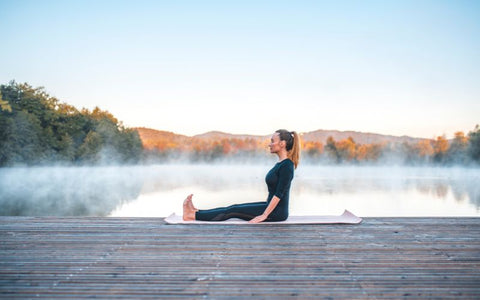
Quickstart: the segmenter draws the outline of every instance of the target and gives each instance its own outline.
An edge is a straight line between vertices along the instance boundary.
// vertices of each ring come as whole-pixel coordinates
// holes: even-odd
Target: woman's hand
[[[261,215],[260,215],[250,220],[249,223],[258,223],[262,222],[267,219],[267,216],[263,214]]]

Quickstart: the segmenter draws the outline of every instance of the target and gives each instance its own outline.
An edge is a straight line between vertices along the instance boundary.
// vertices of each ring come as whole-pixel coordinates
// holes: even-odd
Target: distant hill
[[[135,128],[138,132],[141,138],[146,141],[162,139],[167,139],[176,141],[185,140],[189,139],[190,137],[183,135],[172,133],[174,132],[163,131],[147,128],[139,127],[141,128]]]
[[[247,139],[262,140],[262,141],[268,138],[270,138],[270,136],[260,136],[256,135],[240,134],[233,134],[217,131],[211,131],[209,132],[193,136],[192,138],[197,139],[204,139],[208,140],[215,139]]]
[[[148,149],[156,148],[162,150],[168,148],[181,148],[179,147],[173,147],[171,146],[182,145],[188,144],[191,138],[187,136],[183,135],[176,134],[172,132],[155,130],[153,129],[145,128],[139,127],[141,128],[135,128],[139,134],[141,140],[145,148]]]
[[[371,133],[367,133],[352,131],[325,130],[324,130],[318,130],[310,132],[304,133],[302,136],[304,141],[319,141],[325,144],[328,137],[331,136],[337,141],[345,139],[352,137],[355,142],[361,144],[369,144],[392,143],[401,143],[405,142],[410,143],[416,143],[421,140],[425,140],[422,138],[417,138],[406,136],[399,136],[386,135]]]
[[[134,128],[138,131],[143,143],[147,148],[152,147],[160,147],[169,143],[178,144],[188,144],[195,140],[202,140],[207,141],[227,139],[243,139],[241,140],[251,139],[260,142],[270,139],[270,135],[263,136],[259,135],[233,134],[217,131],[212,131],[197,135],[191,137],[170,132],[146,128]],[[318,130],[304,133],[300,133],[304,141],[314,141],[321,142],[325,144],[328,137],[331,136],[337,141],[352,137],[356,143],[360,144],[401,143],[405,142],[410,143],[415,143],[425,139],[406,136],[397,136],[358,132],[354,131],[322,130]]]
[[[473,161],[468,155],[472,142],[480,141],[480,129],[476,129],[478,133],[469,134],[470,139],[461,135],[450,141],[440,137],[433,139],[418,138],[407,136],[397,136],[351,131],[321,130],[299,133],[303,142],[302,161],[309,163],[341,164],[346,163],[359,164],[363,163],[412,164],[468,164],[480,160],[472,155]],[[165,161],[210,162],[216,161],[241,162],[256,162],[265,160],[271,135],[232,134],[218,131],[212,131],[197,135],[189,136],[146,128],[135,128],[138,132],[143,145],[148,151],[144,152],[145,161],[149,162]],[[327,147],[326,142],[331,135],[335,142],[334,147]],[[353,143],[347,140],[350,136],[353,140]]]

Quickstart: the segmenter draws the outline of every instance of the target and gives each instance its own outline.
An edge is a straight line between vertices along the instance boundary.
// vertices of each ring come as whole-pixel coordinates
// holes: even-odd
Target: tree
[[[447,140],[445,136],[438,136],[436,140],[434,140],[433,145],[433,158],[434,162],[441,163],[445,162],[446,155],[449,148],[449,145]]]
[[[44,155],[40,140],[41,132],[41,128],[39,120],[33,115],[27,112],[20,111],[6,122],[6,127],[2,130],[4,131],[3,135],[5,139],[1,146],[0,155],[0,165],[29,164],[36,163],[42,160]]]
[[[223,139],[222,142],[222,153],[223,155],[227,155],[231,154],[234,150],[233,151],[233,147],[231,143],[228,139]]]
[[[330,135],[327,139],[325,149],[325,151],[330,158],[336,163],[340,163],[341,162],[341,158],[337,149],[336,143],[333,137],[331,136]]]
[[[86,163],[94,163],[99,162],[100,158],[100,151],[103,145],[101,135],[96,132],[90,131],[85,138],[84,142],[79,148],[77,154],[79,161]]]
[[[474,161],[478,163],[480,163],[480,129],[479,125],[476,125],[475,129],[468,134],[469,136],[469,141],[467,150],[468,152],[469,157]]]
[[[12,112],[12,109],[8,102],[9,101],[3,100],[3,98],[0,90],[0,111]]]
[[[7,85],[0,85],[0,166],[17,163],[28,164],[37,164],[45,162],[56,162],[61,161],[71,163],[79,162],[86,163],[100,162],[101,154],[112,162],[116,159],[120,161],[138,161],[143,148],[138,132],[125,129],[121,124],[112,114],[97,107],[91,112],[86,109],[78,110],[73,106],[63,103],[47,94],[43,87],[34,88],[26,83],[20,84],[12,81]]]
[[[72,139],[68,133],[61,137],[61,138],[59,142],[59,148],[58,150],[59,158],[67,162],[73,162],[75,158],[75,147],[73,139]]]
[[[349,162],[354,160],[356,155],[356,146],[355,142],[352,137],[348,137],[347,139],[342,140],[336,144],[337,151],[341,161],[349,161]]]
[[[384,149],[384,145],[378,144],[367,144],[366,147],[366,153],[365,160],[370,161],[378,161],[382,155],[383,149]]]
[[[318,158],[324,151],[324,147],[323,143],[315,141],[306,141],[308,142],[304,142],[303,145],[302,149],[309,157],[314,158]]]
[[[143,149],[142,142],[139,135],[137,130],[129,129],[124,129],[120,134],[120,139],[119,148],[118,148],[121,155],[122,162],[136,163],[140,160],[142,153]]]
[[[430,159],[434,153],[434,151],[431,140],[422,140],[417,143],[413,149],[414,152],[416,157],[419,162],[429,162]]]
[[[468,138],[465,136],[464,132],[458,131],[460,132],[456,132],[454,138],[450,144],[450,146],[447,153],[447,161],[450,163],[466,163],[467,157]]]

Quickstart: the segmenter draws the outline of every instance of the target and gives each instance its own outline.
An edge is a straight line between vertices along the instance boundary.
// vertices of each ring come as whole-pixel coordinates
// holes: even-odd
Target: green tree
[[[93,131],[90,131],[86,136],[84,141],[82,145],[78,148],[77,156],[79,161],[85,163],[95,163],[99,162],[100,158],[100,152],[103,145],[101,135]]]
[[[137,163],[141,158],[143,150],[143,145],[137,130],[129,129],[125,129],[121,132],[120,137],[119,149],[121,156],[122,162]]]
[[[140,138],[135,130],[126,130],[112,114],[97,107],[91,112],[86,109],[78,110],[73,106],[63,103],[47,94],[43,87],[34,88],[26,83],[20,84],[12,81],[7,85],[0,85],[0,166],[17,163],[28,164],[36,164],[44,162],[61,161],[71,163],[79,162],[84,163],[98,163],[102,156],[108,160],[121,162],[125,161],[137,162],[141,156],[143,148]]]
[[[38,163],[43,157],[43,153],[41,143],[41,128],[39,120],[33,115],[27,112],[20,111],[6,122],[6,126],[3,130],[3,137],[5,138],[0,151],[0,164],[3,165],[26,164]]]
[[[59,148],[58,149],[59,158],[64,161],[69,162],[73,162],[75,158],[75,147],[73,139],[72,139],[68,133],[67,133],[63,136],[62,136],[58,144]]]
[[[454,139],[451,141],[450,146],[447,153],[447,161],[450,163],[466,163],[467,159],[467,155],[468,139],[463,132],[460,131],[455,133]]]
[[[0,111],[12,112],[12,109],[8,102],[9,101],[3,100],[3,98],[0,90]]]
[[[475,129],[469,133],[468,154],[470,158],[474,161],[478,163],[480,163],[480,129],[479,125],[476,125]]]
[[[329,157],[331,159],[336,163],[340,163],[341,161],[341,157],[338,151],[335,140],[334,139],[331,135],[327,139],[325,149],[325,151]]]

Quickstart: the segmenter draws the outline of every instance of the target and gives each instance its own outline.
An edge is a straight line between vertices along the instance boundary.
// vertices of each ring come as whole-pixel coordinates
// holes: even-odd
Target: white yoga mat
[[[345,210],[343,214],[338,216],[290,216],[287,220],[278,222],[263,222],[255,224],[247,223],[249,222],[243,220],[234,218],[224,221],[184,221],[181,215],[177,215],[174,213],[165,219],[166,223],[171,224],[190,224],[194,225],[209,224],[223,225],[228,224],[250,225],[265,224],[358,224],[362,222],[362,218],[356,216],[352,213],[347,210]]]

